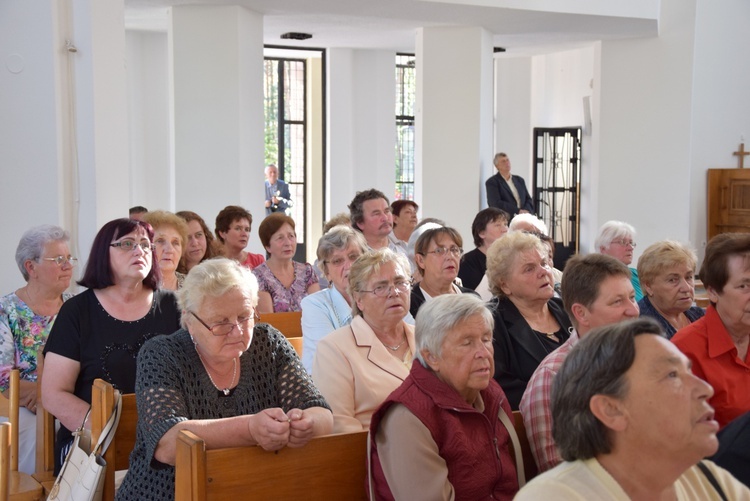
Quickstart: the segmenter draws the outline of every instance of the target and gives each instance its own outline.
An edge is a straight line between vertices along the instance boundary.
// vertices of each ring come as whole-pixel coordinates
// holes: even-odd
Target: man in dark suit
[[[515,175],[511,175],[511,165],[508,156],[504,153],[499,153],[494,156],[493,162],[498,172],[485,182],[489,207],[495,207],[505,211],[514,216],[520,213],[534,213],[534,206],[533,201],[525,185],[523,178]]]
[[[290,193],[288,185],[283,181],[278,179],[278,170],[275,164],[270,164],[265,169],[266,180],[265,183],[265,201],[266,215],[279,211],[287,213],[287,211],[292,205]]]

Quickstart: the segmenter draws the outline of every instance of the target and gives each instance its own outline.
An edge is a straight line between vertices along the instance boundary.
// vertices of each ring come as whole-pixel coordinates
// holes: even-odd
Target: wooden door
[[[709,239],[721,233],[732,232],[750,232],[750,169],[708,169],[708,226],[707,231]]]

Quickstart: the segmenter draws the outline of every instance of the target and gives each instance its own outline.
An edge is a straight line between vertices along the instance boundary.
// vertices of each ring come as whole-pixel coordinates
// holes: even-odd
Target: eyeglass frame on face
[[[420,254],[424,255],[427,254],[434,254],[439,257],[443,257],[449,253],[454,257],[459,258],[463,255],[464,250],[460,247],[454,245],[449,248],[443,246],[439,246],[434,249],[430,251],[426,251]]]
[[[637,243],[631,240],[630,242],[626,242],[625,240],[621,239],[617,240],[612,240],[610,244],[616,244],[620,245],[624,247],[631,246],[632,248],[636,248],[637,247]]]
[[[260,318],[255,308],[253,308],[253,315],[248,317],[244,320],[235,323],[227,322],[221,322],[210,326],[193,312],[191,311],[188,312],[204,326],[214,337],[221,337],[228,336],[234,329],[236,326],[242,333],[246,327],[242,327],[244,323],[246,325],[251,319],[257,322]],[[229,327],[229,330],[225,333],[221,333],[217,334],[214,330],[218,327]]]
[[[376,285],[373,290],[363,290],[357,291],[363,293],[372,293],[377,297],[383,298],[391,296],[391,291],[394,291],[398,295],[408,293],[411,289],[412,285],[410,281],[406,279],[402,279],[391,283]]]
[[[323,260],[324,264],[328,264],[334,267],[339,267],[343,265],[347,259],[351,264],[363,254],[361,253],[352,259],[353,252],[347,255],[348,256],[336,258],[332,260]]]
[[[116,247],[126,252],[131,252],[139,247],[145,252],[150,252],[154,251],[154,244],[147,240],[139,242],[135,242],[135,240],[130,239],[126,239],[118,242],[112,242],[109,247]],[[130,247],[129,249],[126,247]]]
[[[74,268],[77,264],[79,259],[70,255],[66,256],[59,255],[55,257],[48,257],[40,258],[40,260],[44,261],[48,261],[55,262],[60,268],[66,264],[70,264]]]

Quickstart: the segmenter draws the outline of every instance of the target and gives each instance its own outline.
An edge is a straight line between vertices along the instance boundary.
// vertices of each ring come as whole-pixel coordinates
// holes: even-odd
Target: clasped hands
[[[294,448],[304,446],[314,435],[313,430],[314,420],[304,410],[292,409],[286,413],[280,408],[269,408],[250,416],[248,425],[250,433],[255,440],[263,449],[271,451],[278,450],[286,446]]]

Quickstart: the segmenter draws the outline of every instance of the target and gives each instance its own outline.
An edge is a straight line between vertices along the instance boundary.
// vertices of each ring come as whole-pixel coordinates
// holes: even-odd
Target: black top
[[[562,328],[556,333],[557,341],[533,330],[512,302],[508,299],[493,298],[488,304],[493,313],[495,324],[493,339],[495,367],[495,378],[504,390],[513,410],[518,410],[519,404],[528,382],[536,369],[545,357],[560,346],[569,338],[572,325],[563,307],[562,301],[555,297],[548,301],[549,310]]]
[[[174,468],[155,459],[154,454],[159,442],[166,432],[178,423],[186,420],[217,419],[258,413],[264,409],[277,407],[286,412],[294,408],[330,407],[316,388],[293,348],[280,332],[267,324],[256,324],[250,346],[240,358],[240,375],[237,385],[228,396],[218,391],[211,381],[198,355],[188,332],[184,329],[170,336],[160,336],[146,342],[138,359],[138,374],[136,384],[136,395],[139,414],[135,447],[130,456],[130,468],[116,496],[116,500],[174,499]]]
[[[736,478],[750,488],[750,411],[734,419],[719,432],[717,436],[719,440],[719,449],[715,455],[710,459],[718,465],[732,473]]]
[[[531,213],[535,213],[533,201],[526,187],[524,180],[520,176],[512,175],[511,180],[515,186],[518,192],[520,201],[520,206],[516,201],[505,179],[498,173],[488,179],[485,183],[489,207],[495,207],[505,211],[514,216],[522,209],[526,210]]]
[[[461,280],[464,287],[475,290],[484,277],[487,267],[486,262],[487,260],[486,255],[477,248],[464,254],[461,260],[458,276]]]
[[[158,290],[154,292],[151,310],[143,317],[134,321],[121,321],[109,315],[100,303],[91,288],[63,303],[45,347],[44,354],[53,353],[80,362],[80,370],[73,394],[90,404],[93,381],[97,378],[107,381],[123,393],[135,392],[136,358],[141,347],[145,341],[159,334],[170,334],[178,330],[180,316],[174,292],[165,290]],[[71,441],[71,432],[61,425],[56,443],[56,450]],[[56,460],[60,459],[56,453]]]
[[[416,320],[418,309],[427,301],[420,286],[417,284],[412,288],[410,302],[410,313]],[[474,290],[459,286],[457,286],[462,293],[470,293],[479,296]]]

